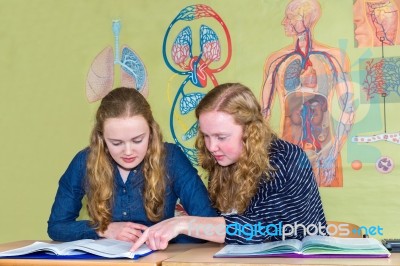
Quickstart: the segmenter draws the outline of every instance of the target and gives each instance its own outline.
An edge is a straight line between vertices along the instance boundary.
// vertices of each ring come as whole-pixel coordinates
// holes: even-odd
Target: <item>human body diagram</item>
[[[353,94],[350,79],[350,63],[343,51],[323,45],[314,40],[312,34],[312,29],[320,15],[320,8],[318,2],[310,0],[294,0],[288,4],[285,14],[285,18],[282,23],[287,36],[293,37],[293,44],[270,55],[266,62],[264,72],[264,82],[262,92],[262,106],[264,115],[266,119],[270,118],[275,96],[278,95],[281,110],[280,127],[282,138],[303,148],[311,161],[318,185],[324,187],[343,187],[343,177],[340,152],[346,140],[354,121]],[[335,119],[332,114],[335,100],[339,109],[339,116]]]

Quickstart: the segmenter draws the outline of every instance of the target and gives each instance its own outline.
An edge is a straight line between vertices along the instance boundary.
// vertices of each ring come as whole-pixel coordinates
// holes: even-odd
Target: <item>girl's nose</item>
[[[129,155],[132,154],[132,144],[128,142],[128,143],[125,144],[125,149],[124,151],[125,155]]]

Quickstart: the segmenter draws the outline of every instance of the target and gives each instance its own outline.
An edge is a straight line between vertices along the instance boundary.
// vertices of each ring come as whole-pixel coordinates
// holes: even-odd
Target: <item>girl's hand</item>
[[[166,249],[170,240],[174,238],[185,230],[186,223],[183,221],[185,217],[175,217],[160,222],[150,227],[144,231],[142,235],[135,243],[132,247],[130,251],[133,252],[138,248],[144,243],[146,243],[150,249],[155,250],[161,250]]]
[[[107,230],[102,233],[97,233],[100,235],[99,236],[111,239],[122,240],[122,241],[131,242],[135,243],[142,235],[143,233],[148,227],[144,225],[130,222],[114,222],[109,224]]]

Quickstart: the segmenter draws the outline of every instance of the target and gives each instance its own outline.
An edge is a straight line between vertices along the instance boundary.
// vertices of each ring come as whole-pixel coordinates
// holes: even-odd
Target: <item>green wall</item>
[[[46,231],[48,217],[60,177],[77,151],[86,146],[98,103],[90,103],[86,100],[85,89],[86,76],[94,57],[107,46],[113,46],[111,23],[113,19],[120,19],[122,24],[120,43],[129,45],[145,63],[149,77],[149,100],[153,107],[155,116],[162,126],[166,140],[172,141],[169,125],[169,115],[170,107],[167,101],[167,84],[173,75],[164,63],[161,52],[163,36],[168,26],[181,9],[189,5],[202,3],[211,6],[221,17],[229,28],[232,40],[233,54],[231,62],[227,68],[216,76],[219,83],[234,81],[242,82],[252,88],[259,96],[262,85],[264,63],[269,54],[291,44],[292,40],[284,35],[281,23],[287,1],[273,0],[166,1],[162,0],[0,0],[0,213],[0,242],[28,239],[48,239]],[[400,199],[396,199],[400,184],[398,167],[385,176],[375,171],[374,161],[366,161],[360,171],[351,170],[350,162],[358,157],[345,146],[343,150],[344,188],[320,188],[328,220],[340,220],[367,226],[379,225],[384,228],[384,237],[399,237],[400,215],[395,215],[400,209]],[[356,101],[360,98],[359,71],[358,59],[365,57],[378,59],[381,55],[381,48],[353,48],[352,0],[321,0],[322,16],[314,31],[314,39],[331,46],[345,48],[352,63],[352,77]],[[383,131],[381,120],[367,122],[372,126],[364,127],[370,116],[371,106],[366,104],[358,104],[354,130],[371,134]],[[368,146],[398,161],[398,146],[383,142],[368,144]],[[387,105],[388,133],[397,131],[395,120],[399,103]],[[399,47],[385,47],[385,56],[399,56]],[[373,105],[374,110],[382,111],[382,105]],[[272,121],[274,126],[278,126],[278,121]]]

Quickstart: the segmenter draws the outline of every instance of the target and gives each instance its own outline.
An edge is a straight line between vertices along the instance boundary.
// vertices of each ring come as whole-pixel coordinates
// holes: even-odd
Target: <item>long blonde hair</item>
[[[92,225],[101,232],[105,231],[112,220],[112,212],[111,207],[113,202],[114,186],[114,173],[113,160],[109,154],[103,135],[104,122],[110,118],[116,118],[138,116],[143,116],[149,125],[150,131],[149,146],[143,161],[144,186],[143,193],[143,199],[147,217],[152,221],[160,221],[163,215],[164,207],[165,182],[165,154],[163,141],[161,131],[156,121],[154,120],[150,106],[145,98],[136,89],[121,87],[113,90],[103,98],[97,111],[95,124],[90,137],[90,150],[87,162],[86,185],[86,191],[88,199],[87,206]]]
[[[196,109],[196,114],[197,120],[203,112],[204,113],[213,111],[224,112],[233,116],[235,123],[243,127],[243,150],[237,162],[228,166],[220,166],[206,147],[203,134],[199,131],[195,144],[199,154],[199,165],[209,172],[209,184],[208,182],[209,193],[214,206],[222,212],[230,212],[235,210],[239,213],[243,213],[246,209],[257,190],[261,178],[270,179],[269,172],[273,169],[269,162],[269,154],[268,152],[271,142],[276,136],[262,117],[261,108],[254,95],[250,89],[239,83],[226,83],[218,86],[211,90],[200,102]]]

